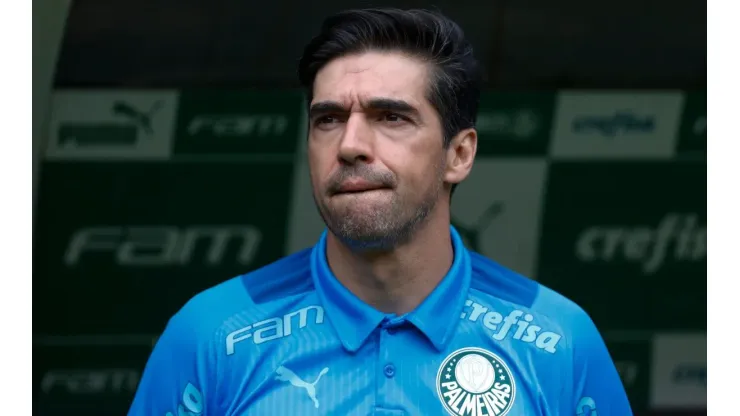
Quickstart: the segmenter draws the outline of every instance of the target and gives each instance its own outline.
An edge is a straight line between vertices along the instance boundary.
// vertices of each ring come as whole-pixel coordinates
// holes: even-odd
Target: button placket
[[[383,371],[386,377],[391,378],[395,377],[394,376],[396,371],[395,366],[391,363],[387,363],[384,367]]]
[[[376,405],[381,408],[393,408],[393,404],[388,402],[389,398],[389,392],[396,388],[396,380],[397,368],[394,362],[395,357],[392,350],[393,338],[389,333],[387,326],[383,325],[379,329],[379,349],[377,374],[380,379],[378,385]]]

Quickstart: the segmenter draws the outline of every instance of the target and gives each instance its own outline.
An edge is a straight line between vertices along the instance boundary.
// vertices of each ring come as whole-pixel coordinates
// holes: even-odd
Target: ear
[[[477,133],[475,129],[471,128],[460,131],[453,139],[447,150],[446,159],[447,161],[444,178],[445,183],[458,184],[467,178],[472,168],[477,149]]]

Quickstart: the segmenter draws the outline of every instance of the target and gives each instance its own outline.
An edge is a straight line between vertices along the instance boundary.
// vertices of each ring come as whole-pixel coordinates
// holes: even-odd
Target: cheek
[[[429,158],[422,159],[417,156],[416,160],[403,166],[403,170],[401,174],[404,179],[404,184],[409,193],[418,195],[427,194],[429,190],[435,187],[440,180],[440,165],[436,160]]]
[[[419,146],[413,149],[410,157],[413,162],[409,164],[409,171],[418,180],[420,184],[430,184],[439,180],[440,170],[444,163],[444,153],[433,148],[432,150],[428,144],[425,146]]]
[[[325,153],[318,153],[309,149],[308,156],[308,163],[311,182],[314,187],[320,187],[324,183],[331,173],[333,167],[332,163],[333,159],[326,156]]]

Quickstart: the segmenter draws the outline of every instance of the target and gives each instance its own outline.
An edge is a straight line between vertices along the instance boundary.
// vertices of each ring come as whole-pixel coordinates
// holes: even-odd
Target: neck
[[[454,257],[450,233],[449,206],[445,209],[435,209],[407,243],[388,251],[380,252],[354,252],[332,234],[328,232],[326,252],[328,264],[337,279],[349,290],[364,302],[385,313],[404,314],[413,310],[429,295],[449,271]]]

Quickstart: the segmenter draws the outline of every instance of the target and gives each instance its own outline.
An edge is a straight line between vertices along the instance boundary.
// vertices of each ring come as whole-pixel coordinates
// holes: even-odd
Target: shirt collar
[[[362,301],[339,282],[330,270],[326,258],[326,230],[314,247],[311,256],[311,274],[320,300],[344,347],[351,352],[356,352],[387,315],[375,309]],[[438,351],[443,351],[456,329],[470,285],[471,275],[470,256],[455,228],[450,226],[454,255],[454,259],[451,267],[446,275],[430,295],[413,311],[403,317],[418,328],[431,342]]]

